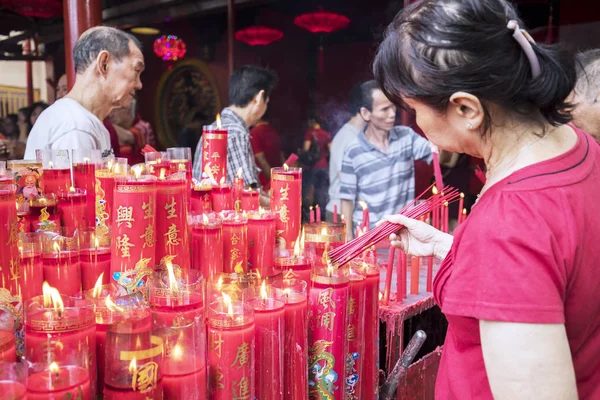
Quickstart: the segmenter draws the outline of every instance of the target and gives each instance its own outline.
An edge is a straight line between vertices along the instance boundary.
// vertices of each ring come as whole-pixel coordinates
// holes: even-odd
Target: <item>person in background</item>
[[[281,166],[285,162],[281,149],[281,141],[278,133],[268,121],[268,108],[260,121],[256,123],[250,131],[250,138],[252,147],[257,165],[260,169],[259,176],[261,187],[266,191],[270,189],[271,168]]]
[[[30,118],[30,110],[28,107],[24,107],[18,110],[18,119],[19,139],[18,137],[19,142],[26,143],[28,135],[31,129]]]
[[[569,100],[574,103],[575,107],[573,110],[573,124],[591,135],[598,141],[600,141],[600,49],[592,49],[577,55],[576,59],[577,75],[577,82]]]
[[[24,143],[18,141],[20,135],[18,123],[18,114],[10,114],[3,120],[2,131],[4,138],[3,143],[8,154],[8,159],[22,159],[24,152]]]
[[[305,176],[306,181],[304,198],[308,199],[307,206],[318,206],[324,220],[326,216],[327,197],[329,186],[329,177],[328,162],[331,143],[331,136],[321,125],[316,119],[310,119],[304,137],[303,150],[305,153],[311,151],[311,147],[318,146],[319,152],[319,157],[313,165],[307,165],[307,170]]]
[[[255,160],[250,141],[250,134],[249,127],[257,123],[266,111],[270,96],[277,83],[277,75],[271,70],[255,66],[247,65],[234,71],[229,80],[229,106],[223,109],[220,115],[223,129],[228,129],[227,160],[227,178],[229,182],[233,182],[237,171],[241,168],[245,184],[254,187],[259,187],[260,183]],[[196,148],[193,166],[193,177],[198,180],[202,180],[203,168],[201,138]],[[216,128],[216,122],[211,125]]]
[[[430,0],[409,5],[391,22],[374,60],[374,75],[388,97],[415,110],[417,123],[429,139],[441,149],[485,159],[487,181],[472,212],[452,235],[440,232],[426,223],[398,215],[385,218],[405,228],[390,237],[391,244],[416,257],[434,256],[443,261],[433,283],[434,298],[449,322],[434,391],[437,399],[520,400],[531,399],[600,400],[600,289],[599,266],[600,213],[596,210],[600,191],[600,147],[590,135],[570,125],[572,105],[566,100],[577,82],[574,58],[560,45],[536,44],[524,29],[513,4],[505,0],[466,1],[462,0]]]
[[[30,108],[30,123],[31,127],[33,127],[41,114],[41,113],[49,107],[47,103],[43,102],[37,102],[32,104]]]
[[[113,154],[109,133],[102,122],[114,108],[128,107],[135,97],[136,91],[142,88],[140,76],[145,66],[140,42],[132,35],[114,28],[100,26],[92,28],[83,33],[74,46],[73,55],[76,77],[74,86],[66,96],[57,101],[40,115],[28,138],[25,158],[34,159],[36,149],[100,149],[104,157]]]
[[[63,74],[59,79],[55,89],[55,92],[56,100],[59,100],[66,96],[68,92],[67,78],[66,74]]]
[[[124,157],[128,159],[130,165],[144,162],[144,157],[140,151],[148,144],[155,148],[156,145],[153,130],[151,125],[146,121],[142,120],[140,115],[135,112],[137,101],[133,100],[127,108],[114,109],[109,116],[109,120],[116,132],[119,142],[119,147],[120,157]]]
[[[196,147],[202,134],[203,127],[203,123],[206,119],[204,113],[200,111],[195,111],[197,112],[192,113],[192,118],[186,122],[183,129],[179,132],[178,139],[178,147],[189,147],[192,151],[194,155],[195,153]]]
[[[332,141],[330,150],[329,171],[329,198],[326,209],[327,213],[327,218],[329,221],[333,220],[334,205],[337,205],[337,214],[341,213],[340,187],[342,163],[344,153],[349,143],[356,138],[360,131],[364,128],[365,122],[360,114],[361,90],[361,84],[355,84],[349,93],[349,102],[351,117],[338,131],[335,135]]]
[[[370,215],[370,229],[385,215],[397,213],[415,197],[415,160],[421,160],[431,163],[432,155],[429,142],[408,126],[395,126],[397,108],[386,96],[373,79],[361,85],[360,113],[367,125],[348,146],[345,151],[342,163],[340,197],[342,201],[342,213],[346,219],[347,237],[352,238],[356,226],[363,226],[363,210],[358,202],[363,201],[367,204]]]

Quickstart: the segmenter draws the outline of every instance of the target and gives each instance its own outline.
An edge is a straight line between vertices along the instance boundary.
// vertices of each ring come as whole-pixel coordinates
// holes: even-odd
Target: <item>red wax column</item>
[[[56,197],[54,193],[42,195],[36,198],[32,197],[29,201],[29,214],[31,227],[30,230],[34,232],[39,231],[57,232],[60,227],[60,214]]]
[[[96,197],[95,210],[96,216],[95,225],[101,234],[107,234],[112,223],[112,210],[114,195],[115,177],[124,177],[127,173],[127,159],[123,158],[117,158],[115,159],[106,161],[100,168],[95,170],[95,199]]]
[[[190,257],[186,199],[188,190],[184,174],[175,174],[165,179],[159,179],[157,183],[156,196],[156,235],[158,239],[156,249],[156,263],[161,264],[166,261],[169,260],[183,268],[190,268]]]
[[[159,330],[164,341],[165,353],[162,384],[165,398],[174,399],[204,400],[207,396],[206,341],[205,312],[203,298],[203,291],[204,283],[200,271],[173,268],[171,264],[167,264],[168,269],[153,274],[149,287],[149,301],[151,305],[154,327]]]
[[[110,280],[111,250],[111,236],[99,234],[95,229],[84,230],[79,233],[80,249],[80,259],[82,283],[82,287],[84,291],[93,289],[98,279],[102,274],[102,284],[108,284]]]
[[[74,149],[72,154],[73,158],[73,183],[74,187],[83,189],[86,193],[86,219],[89,226],[95,226],[95,222],[96,212],[95,207],[96,203],[95,180],[95,175],[96,165],[102,162],[102,155],[100,150],[84,149]]]
[[[305,237],[305,248],[314,266],[326,267],[327,263],[326,253],[344,244],[346,237],[346,225],[341,223],[319,222],[314,222],[304,225]]]
[[[211,192],[212,188],[209,186],[202,186],[198,185],[193,188],[191,195],[191,211],[198,214],[205,212],[210,212],[212,209],[212,201]]]
[[[3,268],[0,271],[0,289],[6,289],[13,295],[17,295],[19,291],[20,268],[19,263],[18,240],[18,232],[15,191],[14,179],[7,179],[0,183],[0,243],[2,246],[0,253],[0,264]]]
[[[259,190],[248,188],[250,189],[243,189],[241,195],[241,207],[242,211],[250,212],[251,211],[256,211],[259,209],[260,199],[260,192]]]
[[[58,366],[58,363],[53,362],[41,370],[33,369],[27,381],[27,400],[69,399],[74,399],[89,400],[93,398],[91,394],[93,390],[91,386],[91,382],[89,373],[84,367],[76,366]]]
[[[260,211],[258,212],[252,212],[248,214],[248,222],[247,227],[248,239],[247,243],[248,255],[248,268],[252,271],[258,271],[260,277],[268,277],[276,275],[282,270],[276,270],[273,259],[276,240],[276,217],[274,213],[267,211]]]
[[[248,263],[247,248],[248,244],[247,229],[247,225],[248,219],[246,215],[236,213],[232,211],[223,211],[221,215],[223,222],[222,228],[223,232],[223,245],[224,257],[223,272],[228,273],[246,273],[248,269]]]
[[[211,303],[208,312],[208,359],[210,375],[209,380],[209,400],[255,399],[254,359],[255,333],[254,313],[251,306],[239,301],[231,301],[225,293],[224,297]]]
[[[162,381],[163,367],[164,342],[162,338],[154,334],[151,315],[147,309],[138,308],[125,308],[125,314],[123,319],[107,327],[106,342],[106,351],[104,399],[109,400],[159,400],[163,399]]]
[[[285,303],[284,314],[285,321],[284,322],[285,329],[284,344],[284,377],[283,382],[285,399],[308,399],[308,315],[307,282],[294,279],[285,279],[274,284],[282,290]]]
[[[16,362],[16,348],[15,335],[12,330],[0,330],[0,362]]]
[[[309,323],[309,384],[309,396],[320,399],[325,393],[335,399],[343,399],[346,391],[345,372],[347,349],[348,304],[349,296],[349,281],[344,270],[335,270],[331,267],[313,270],[309,301],[309,312],[311,316]]]
[[[148,173],[156,177],[165,177],[170,175],[171,171],[171,166],[168,153],[166,152],[149,152],[144,154]]]
[[[124,288],[130,293],[143,286],[146,279],[155,265],[156,233],[155,221],[156,211],[156,177],[145,175],[147,176],[121,178],[115,184],[112,224],[111,273],[111,278]]]
[[[87,228],[93,226],[87,218],[87,195],[86,190],[72,187],[67,191],[59,191],[57,195],[59,211],[61,216],[61,224],[67,236],[73,236],[76,230],[86,229]]]
[[[227,153],[228,131],[225,129],[215,128],[211,126],[204,126],[201,143],[202,147],[202,170],[205,171],[209,170],[213,176],[216,182],[227,181]],[[219,120],[217,125],[220,125]]]
[[[60,191],[68,191],[72,185],[71,174],[71,162],[68,150],[39,149],[35,151],[37,160],[42,162],[43,167],[41,179],[41,188],[44,193],[57,193]]]
[[[191,149],[188,147],[178,147],[176,148],[168,148],[167,153],[170,166],[170,170],[171,174],[182,172],[185,172],[188,189],[192,184],[192,158]]]
[[[263,285],[260,298],[256,299],[252,302],[254,309],[254,315],[256,328],[255,333],[255,363],[256,397],[262,400],[283,399],[283,386],[284,376],[283,372],[284,336],[284,302],[280,300],[270,297]]]
[[[295,279],[305,281],[310,286],[311,278],[311,262],[309,258],[302,255],[295,256],[282,258],[280,257],[275,259],[276,269],[282,271],[284,279]]]
[[[367,259],[363,266],[363,270],[366,274],[365,309],[364,334],[364,352],[363,367],[361,390],[362,395],[357,396],[361,399],[372,399],[377,398],[379,389],[379,289],[380,271],[375,259]]]
[[[356,399],[360,398],[363,377],[364,355],[364,342],[366,287],[365,271],[362,267],[362,263],[353,262],[350,266],[348,275],[349,279],[349,289],[348,312],[349,323],[347,327],[348,347],[348,353],[346,361],[346,398],[352,399]]]
[[[410,293],[413,294],[418,294],[419,292],[420,264],[420,258],[418,257],[411,257],[411,282]]]
[[[222,183],[217,186],[213,186],[211,192],[212,204],[212,208],[215,212],[219,212],[227,210],[234,210],[234,206],[232,190],[232,186],[228,184]]]
[[[224,255],[223,251],[224,247],[222,225],[222,220],[218,214],[213,213],[196,215],[191,218],[192,240],[192,268],[201,271],[203,276],[207,280],[222,273],[223,271]]]
[[[38,296],[42,294],[43,275],[42,248],[41,235],[38,233],[19,233],[19,240],[20,272],[19,279],[19,283],[21,291],[22,302],[25,302],[33,297]]]
[[[281,247],[291,249],[294,241],[300,236],[301,226],[302,190],[302,168],[284,168],[272,168],[271,175],[271,208],[278,216],[276,227]]]
[[[79,256],[79,241],[77,236],[69,237],[57,235],[42,235],[42,245],[43,277],[46,282],[57,289],[62,294],[70,296],[76,296],[80,294],[82,288],[81,273],[81,268]]]
[[[95,394],[96,386],[96,376],[95,369],[91,368],[96,362],[96,346],[95,321],[93,304],[86,300],[59,295],[55,288],[49,288],[44,294],[53,300],[44,300],[44,296],[39,296],[31,299],[25,306],[25,358],[31,363],[45,363],[49,358],[60,366],[73,364],[76,359],[86,361],[83,371],[88,375],[88,367],[90,367],[88,383]],[[37,384],[31,384],[36,381],[30,376],[28,384],[30,391],[41,391]],[[36,397],[41,399],[46,397]]]

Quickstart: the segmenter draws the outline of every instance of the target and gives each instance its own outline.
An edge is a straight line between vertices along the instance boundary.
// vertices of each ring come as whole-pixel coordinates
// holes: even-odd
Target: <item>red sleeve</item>
[[[491,195],[483,204],[478,204],[466,225],[454,250],[454,261],[451,274],[445,286],[443,296],[443,313],[496,321],[534,323],[564,323],[564,300],[566,296],[566,271],[564,258],[561,254],[560,235],[560,214],[551,198],[537,196],[534,192],[524,193],[502,192]]]
[[[250,135],[251,146],[253,151],[254,156],[255,155],[264,151],[262,144],[261,135],[262,137],[263,130],[262,126],[257,126],[251,130]]]
[[[305,132],[304,137],[304,141],[312,141],[313,139],[313,130],[311,129],[307,129]]]

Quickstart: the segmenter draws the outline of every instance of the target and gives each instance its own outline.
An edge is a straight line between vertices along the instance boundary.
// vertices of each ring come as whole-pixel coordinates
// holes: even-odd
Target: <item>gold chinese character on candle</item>
[[[250,347],[248,343],[244,342],[238,347],[237,351],[236,356],[233,363],[232,362],[231,367],[238,365],[237,368],[240,369],[246,365],[248,365],[250,359],[249,357]]]
[[[237,382],[233,381],[233,396],[232,400],[250,400],[250,385],[249,378],[244,376]]]
[[[224,341],[222,338],[222,334],[219,332],[212,332],[212,334],[210,338],[210,344],[211,350],[215,352],[216,355],[220,358],[221,358],[222,352],[222,345]]]
[[[148,219],[153,218],[153,208],[152,199],[148,199],[150,200],[146,203],[147,202],[143,202],[142,207],[143,210],[145,211],[144,220]]]
[[[155,243],[154,230],[154,226],[150,223],[146,228],[145,233],[139,237],[145,240],[144,241],[143,248],[149,247],[153,247]]]
[[[119,236],[115,239],[117,239],[117,247],[121,253],[121,257],[126,258],[130,258],[130,247],[135,247],[135,245],[131,243],[130,244],[130,239],[127,234],[122,235],[124,236]]]
[[[135,222],[134,218],[133,217],[133,206],[128,207],[120,206],[117,210],[117,217],[116,221],[118,226],[120,227],[122,223],[126,223],[126,226],[129,228],[133,227],[132,226],[131,222]]]
[[[167,212],[167,216],[166,219],[170,219],[175,218],[177,217],[176,212],[176,208],[175,208],[177,204],[175,200],[175,197],[172,197],[172,199],[171,203],[167,204],[165,204],[165,207],[164,207]]]
[[[281,198],[279,198],[283,201],[285,201],[289,200],[289,184],[286,184],[285,187],[280,188],[280,192]]]
[[[177,234],[181,231],[177,229],[177,225],[173,223],[174,224],[171,224],[168,230],[164,235],[167,239],[165,245],[170,246],[168,245],[176,246],[180,244],[180,240]]]
[[[238,235],[234,233],[231,238],[231,241],[232,245],[237,245],[239,243],[239,239]]]
[[[320,322],[320,326],[325,327],[328,331],[333,331],[333,326],[334,322],[335,314],[334,312],[326,312],[321,315]]]
[[[323,306],[323,307],[326,311],[331,305],[331,308],[336,308],[335,304],[332,299],[333,292],[333,288],[329,288],[324,290],[323,290],[319,293],[318,300],[318,304]]]
[[[138,391],[142,393],[148,392],[155,388],[157,384],[158,364],[154,362],[149,362],[138,368],[134,368],[132,372],[132,387],[134,391]],[[131,363],[135,363],[135,359],[133,359]]]

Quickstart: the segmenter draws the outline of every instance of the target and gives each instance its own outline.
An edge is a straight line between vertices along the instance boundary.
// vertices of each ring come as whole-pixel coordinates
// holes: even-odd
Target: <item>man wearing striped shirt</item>
[[[366,82],[361,85],[362,101],[360,112],[367,125],[346,148],[342,164],[340,197],[342,201],[342,212],[347,222],[347,236],[351,239],[353,232],[353,223],[357,226],[362,224],[362,209],[358,201],[366,202],[369,207],[371,228],[386,215],[397,213],[401,208],[414,199],[415,193],[415,175],[414,160],[421,160],[431,163],[432,157],[429,142],[409,127],[394,125],[396,117],[396,107],[377,86],[375,80]]]
[[[227,158],[227,180],[232,183],[238,170],[241,169],[245,185],[255,187],[259,187],[258,171],[251,145],[249,128],[258,122],[266,111],[270,95],[277,83],[277,77],[274,71],[263,68],[248,65],[235,70],[232,74],[229,81],[229,105],[221,113],[222,128],[228,130]],[[201,138],[196,148],[193,167],[193,177],[201,181],[203,171]]]

